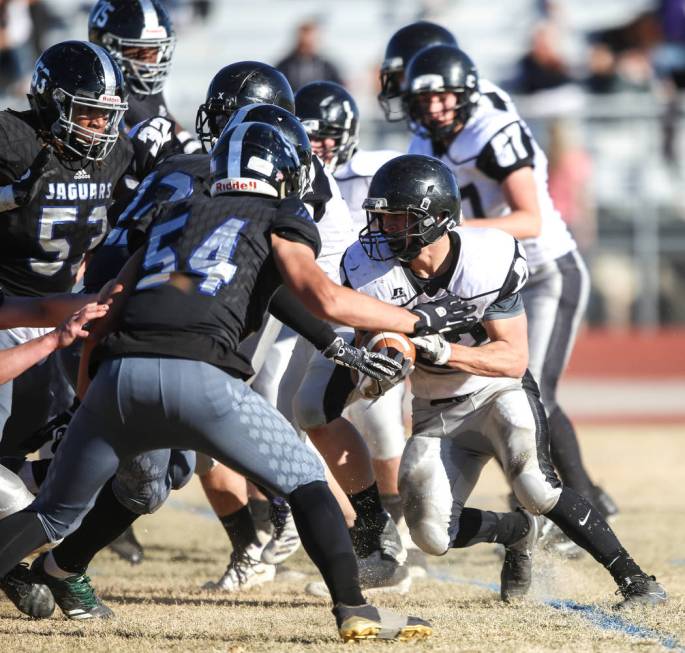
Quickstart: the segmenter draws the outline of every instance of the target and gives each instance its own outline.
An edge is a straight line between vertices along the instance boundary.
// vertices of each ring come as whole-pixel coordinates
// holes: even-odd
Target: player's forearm
[[[417,321],[418,317],[406,309],[388,304],[348,288],[336,285],[324,275],[326,282],[316,286],[312,285],[305,294],[299,294],[300,301],[317,317],[339,324],[369,331],[385,330],[411,334]]]
[[[541,220],[540,215],[528,211],[518,210],[503,216],[497,217],[479,218],[469,219],[464,222],[464,226],[471,227],[496,228],[506,232],[518,239],[534,238],[539,236],[541,232]]]
[[[521,378],[525,372],[528,362],[527,352],[521,350],[504,341],[496,341],[477,347],[468,347],[457,344],[451,344],[452,353],[447,365],[452,368],[480,376]]]
[[[64,294],[38,298],[16,297],[6,297],[0,309],[0,328],[29,327],[50,327],[58,325],[67,318],[81,309],[87,304],[97,300],[97,296],[92,294]]]
[[[55,332],[51,332],[45,335],[8,349],[0,351],[0,384],[6,383],[12,380],[46,357],[53,353],[58,347],[58,339]]]

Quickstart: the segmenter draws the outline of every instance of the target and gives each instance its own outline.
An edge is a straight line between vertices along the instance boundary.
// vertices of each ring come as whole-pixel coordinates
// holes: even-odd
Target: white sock
[[[61,569],[57,564],[54,558],[52,551],[49,551],[43,560],[43,571],[54,578],[63,579],[76,575],[72,572],[67,572]]]

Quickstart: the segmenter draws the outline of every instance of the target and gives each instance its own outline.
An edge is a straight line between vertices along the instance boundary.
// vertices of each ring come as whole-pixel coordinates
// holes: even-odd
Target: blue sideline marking
[[[685,653],[685,648],[674,636],[662,634],[655,630],[639,626],[616,615],[608,613],[594,606],[582,604],[570,600],[551,599],[542,602],[555,609],[574,613],[588,621],[596,627],[602,630],[618,632],[639,639],[655,640],[666,649],[673,650],[679,653]],[[485,582],[475,579],[468,579],[452,576],[448,573],[431,571],[431,576],[443,581],[468,585],[491,591],[499,594],[500,588],[499,584]]]

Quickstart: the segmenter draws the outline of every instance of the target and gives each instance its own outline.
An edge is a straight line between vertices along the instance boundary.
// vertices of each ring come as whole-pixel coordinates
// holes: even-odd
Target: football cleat
[[[500,577],[501,581],[500,592],[502,600],[507,601],[524,596],[530,588],[532,577],[532,561],[533,551],[539,535],[538,519],[523,509],[519,509],[527,517],[529,524],[528,532],[519,540],[513,544],[505,546],[505,554]]]
[[[643,573],[627,577],[619,584],[616,594],[623,596],[623,600],[613,607],[620,610],[640,605],[645,606],[655,606],[666,602],[668,597],[666,591],[656,580],[655,576],[650,576]]]
[[[76,575],[63,579],[56,578],[48,574],[44,570],[43,564],[46,553],[36,558],[30,570],[36,577],[38,581],[45,584],[51,592],[55,601],[65,616],[71,619],[81,620],[97,618],[109,618],[114,616],[114,612],[100,600],[91,584],[90,578],[86,574]]]
[[[139,564],[143,561],[144,555],[144,551],[142,546],[136,537],[132,527],[128,527],[126,531],[109,544],[109,548],[121,558],[133,565]]]
[[[20,612],[36,619],[48,618],[53,614],[55,607],[55,600],[49,588],[44,584],[38,581],[34,575],[29,569],[27,563],[20,563],[4,577],[0,579],[0,587]]]
[[[406,616],[367,604],[359,606],[349,606],[339,603],[331,610],[335,616],[339,634],[344,642],[377,639],[401,641],[410,641],[428,638],[432,633],[432,627],[430,623],[417,617]]]
[[[231,554],[230,561],[223,576],[217,581],[209,581],[203,585],[202,589],[213,591],[237,592],[268,583],[273,581],[276,573],[276,566],[261,561],[259,548],[252,545],[246,549],[234,550]]]
[[[262,562],[271,565],[280,564],[297,551],[301,543],[289,505],[282,498],[278,497],[271,502],[271,521],[273,525],[273,535],[264,548],[261,555]]]
[[[545,551],[567,559],[577,559],[585,556],[585,550],[574,542],[555,524],[547,518],[541,516],[540,521],[540,532],[538,546]]]

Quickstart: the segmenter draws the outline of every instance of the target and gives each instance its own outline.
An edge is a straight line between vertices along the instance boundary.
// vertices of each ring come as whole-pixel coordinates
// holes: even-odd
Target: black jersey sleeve
[[[320,351],[324,350],[336,339],[336,334],[329,324],[313,316],[293,293],[286,286],[280,286],[271,299],[268,310],[272,315],[308,340]]]
[[[312,166],[312,173],[311,185],[309,189],[302,198],[302,201],[312,206],[313,210],[314,219],[317,223],[324,215],[327,202],[332,198],[332,191],[322,163],[317,157],[313,157]]]
[[[277,215],[272,226],[271,231],[279,236],[291,241],[305,244],[313,250],[315,257],[319,255],[321,247],[320,233],[301,199],[291,196],[282,200],[277,209]]]
[[[495,304],[514,296],[518,295],[527,281],[529,273],[526,259],[523,248],[519,241],[514,239],[514,254],[506,277],[497,297]]]
[[[476,161],[476,167],[487,176],[500,182],[513,172],[524,167],[534,167],[534,150],[531,137],[526,126],[521,122],[513,122],[503,128],[493,136],[481,151]]]
[[[133,176],[140,181],[151,172],[156,165],[169,156],[182,153],[185,149],[176,134],[176,122],[170,119],[159,115],[136,124],[129,132],[128,137],[131,142],[133,150],[133,157],[131,168]]]
[[[42,146],[38,141],[37,134],[31,126],[29,112],[14,112],[10,110],[0,111],[0,184],[4,185],[12,182],[21,176],[31,164]]]

